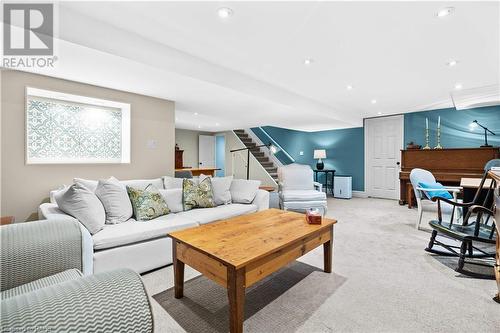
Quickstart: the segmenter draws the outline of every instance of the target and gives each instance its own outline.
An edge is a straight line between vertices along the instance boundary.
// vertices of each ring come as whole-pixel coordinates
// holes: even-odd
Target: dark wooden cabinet
[[[500,147],[489,147],[485,148],[458,148],[438,149],[422,150],[424,149],[412,150],[401,150],[401,169],[399,177],[400,181],[400,204],[408,203],[410,208],[412,206],[413,190],[409,178],[411,170],[415,168],[421,168],[432,172],[437,181],[447,185],[459,186],[461,178],[481,178],[484,172],[484,167],[487,162],[492,159],[499,158],[500,152]]]
[[[183,154],[184,150],[180,150],[179,149],[175,150],[175,169],[179,169],[183,168]]]

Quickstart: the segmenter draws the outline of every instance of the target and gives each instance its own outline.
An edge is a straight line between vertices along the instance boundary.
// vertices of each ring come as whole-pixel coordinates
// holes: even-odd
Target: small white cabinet
[[[337,175],[339,176],[335,176],[334,185],[335,183],[334,190],[334,197],[337,198],[348,199],[352,198],[352,176]]]

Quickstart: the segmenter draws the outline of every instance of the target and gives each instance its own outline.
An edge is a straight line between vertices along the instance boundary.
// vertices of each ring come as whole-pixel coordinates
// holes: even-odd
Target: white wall
[[[183,166],[195,168],[199,167],[199,135],[214,135],[214,133],[205,132],[197,131],[182,129],[175,129],[175,142],[181,150],[184,150],[183,155]]]

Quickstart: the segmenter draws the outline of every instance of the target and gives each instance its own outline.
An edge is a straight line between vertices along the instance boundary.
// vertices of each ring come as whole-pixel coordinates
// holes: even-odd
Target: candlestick
[[[426,118],[426,122],[425,137],[425,141],[426,143],[424,147],[422,148],[425,149],[431,149],[431,147],[429,145],[429,133],[428,122],[428,118]]]
[[[436,149],[443,149],[443,148],[440,143],[441,130],[440,121],[440,115],[438,119],[437,136],[437,145],[433,148]]]

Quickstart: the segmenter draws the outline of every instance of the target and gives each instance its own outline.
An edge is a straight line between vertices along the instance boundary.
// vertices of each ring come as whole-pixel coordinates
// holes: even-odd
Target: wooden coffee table
[[[168,235],[173,239],[173,254],[175,293],[176,298],[183,298],[184,265],[187,264],[228,290],[230,313],[230,332],[243,332],[245,289],[291,262],[317,247],[323,244],[324,252],[324,272],[331,273],[332,267],[333,227],[337,220],[323,218],[322,225],[311,225],[307,223],[303,214],[272,209],[241,216],[172,233]]]

